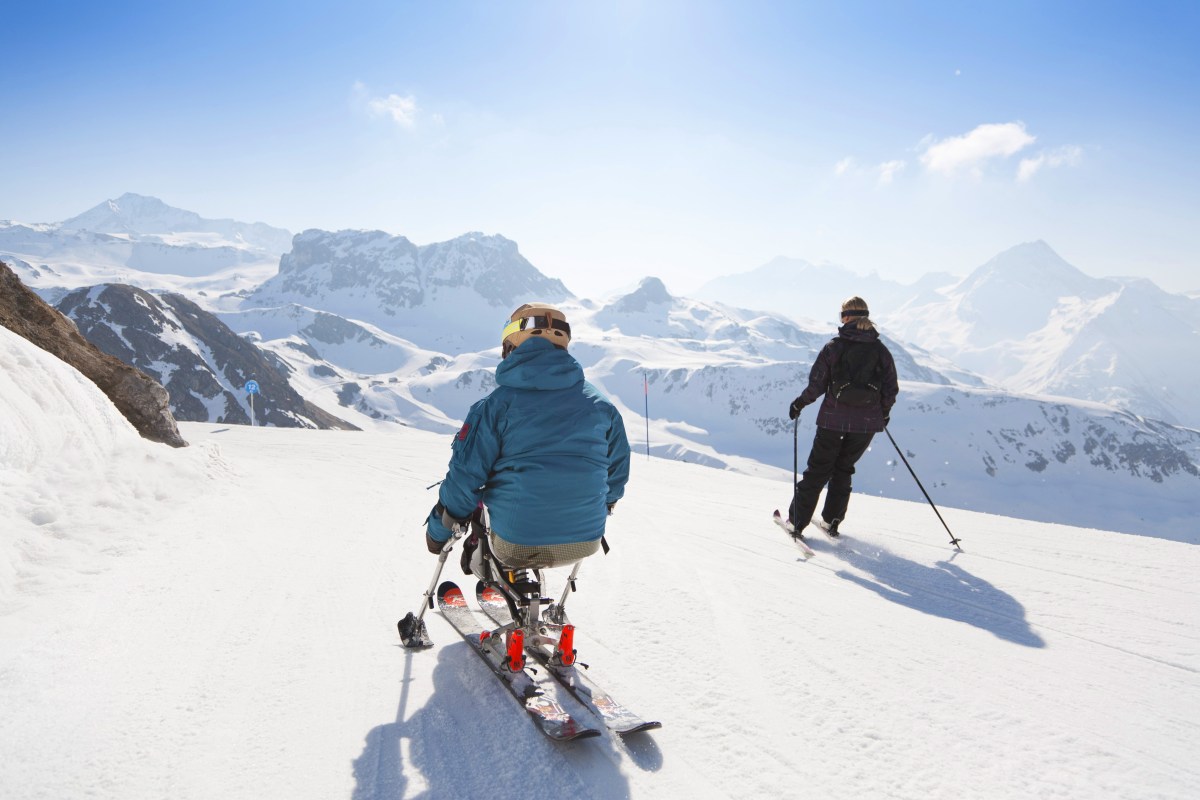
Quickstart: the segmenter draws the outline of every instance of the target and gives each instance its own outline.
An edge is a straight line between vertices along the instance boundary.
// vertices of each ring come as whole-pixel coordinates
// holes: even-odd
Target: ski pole
[[[645,407],[646,441],[646,448],[647,458],[650,459],[649,415],[648,394],[648,377],[644,372],[644,385]]]
[[[792,517],[798,507],[798,435],[799,415],[798,413],[794,423],[793,446],[793,481],[794,491],[792,504],[792,508],[789,513],[789,521],[794,527],[796,520]]]
[[[466,534],[467,527],[455,525],[451,532],[451,536],[445,543],[441,549],[433,577],[423,597],[420,609],[416,614],[410,612],[397,624],[403,645],[408,648],[423,648],[432,646],[432,640],[429,638],[423,616],[427,608],[433,608],[433,595],[445,563],[456,541]]]
[[[962,553],[962,549],[959,543],[961,540],[955,537],[942,517],[936,506],[916,475],[903,453],[886,427],[884,429],[900,457],[939,519],[947,531],[951,538],[950,542]]]

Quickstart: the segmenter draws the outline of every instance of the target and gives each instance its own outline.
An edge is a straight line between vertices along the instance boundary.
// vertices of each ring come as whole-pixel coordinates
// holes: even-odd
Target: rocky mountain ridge
[[[0,324],[75,368],[99,387],[122,414],[144,438],[178,447],[187,446],[168,407],[168,395],[162,386],[141,372],[104,353],[81,335],[72,323],[25,286],[7,265],[0,261]]]
[[[278,273],[246,296],[241,309],[268,308],[294,304],[369,323],[420,345],[447,351],[480,349],[489,345],[513,308],[532,297],[549,302],[560,302],[574,297],[560,281],[545,277],[519,253],[517,245],[503,237],[469,233],[446,242],[417,246],[406,238],[377,231],[306,231],[296,236],[291,251],[282,257]]]
[[[58,303],[58,310],[75,322],[81,333],[101,350],[142,371],[162,384],[169,394],[171,410],[177,420],[250,425],[252,410],[256,424],[286,427],[353,429],[352,425],[304,401],[288,381],[288,365],[268,358],[252,343],[232,332],[223,322],[181,295],[169,293],[156,295],[129,285],[104,284],[71,292]],[[253,410],[244,388],[250,379],[260,386]]]

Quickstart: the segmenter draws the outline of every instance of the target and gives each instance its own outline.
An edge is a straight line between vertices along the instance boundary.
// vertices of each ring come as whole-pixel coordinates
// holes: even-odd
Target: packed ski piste
[[[512,313],[501,331],[502,359],[496,371],[497,389],[472,406],[453,442],[449,467],[426,523],[426,546],[439,560],[419,609],[397,622],[404,647],[420,650],[434,646],[423,615],[436,604],[439,611],[547,737],[559,741],[592,738],[607,730],[623,737],[662,727],[626,707],[591,679],[574,646],[575,630],[565,611],[583,559],[608,548],[604,528],[628,482],[630,449],[620,414],[606,397],[584,380],[582,367],[568,352],[572,330],[561,309],[542,303],[526,303]],[[797,480],[799,453],[794,433],[793,472],[794,494],[786,517],[775,509],[772,520],[786,532],[806,560],[816,554],[802,533],[810,522],[836,543],[849,504],[854,463],[866,452],[875,433],[885,430],[899,389],[894,361],[874,326],[865,300],[852,296],[841,305],[841,328],[814,361],[805,390],[790,403],[788,415],[798,425],[801,410],[823,395],[814,442],[802,478]],[[462,589],[452,581],[439,581],[450,552],[463,540],[462,572],[477,579],[474,592],[481,611],[472,610]],[[543,596],[546,568],[573,567],[559,599]],[[561,701],[560,690],[587,709],[587,717],[575,716]],[[826,498],[819,517],[814,517],[821,494]]]

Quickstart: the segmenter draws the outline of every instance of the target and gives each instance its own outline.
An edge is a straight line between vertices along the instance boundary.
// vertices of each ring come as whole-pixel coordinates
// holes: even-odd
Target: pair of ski
[[[520,703],[543,734],[558,742],[600,736],[602,731],[573,716],[545,692],[546,681],[534,678],[529,669],[509,670],[509,657],[501,643],[479,624],[460,588],[453,582],[447,581],[438,586],[437,595],[440,612]],[[597,716],[608,730],[622,737],[662,727],[660,722],[645,720],[618,702],[574,665],[553,664],[553,655],[540,646],[530,644],[526,649],[553,679]],[[481,582],[477,587],[477,598],[485,614],[498,625],[507,625],[511,618],[506,602],[498,591],[484,586]]]
[[[803,536],[795,527],[790,520],[782,516],[779,510],[775,510],[773,514],[773,521],[787,532],[806,559],[816,555],[815,551],[808,545]],[[823,531],[830,540],[837,542],[841,536],[833,532],[829,525],[822,520],[814,520],[814,524]]]

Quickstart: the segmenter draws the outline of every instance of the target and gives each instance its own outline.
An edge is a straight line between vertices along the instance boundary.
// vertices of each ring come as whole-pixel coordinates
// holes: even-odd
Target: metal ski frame
[[[519,630],[523,633],[525,647],[547,646],[554,652],[553,660],[569,662],[574,659],[570,640],[574,629],[566,619],[564,606],[567,598],[574,589],[581,562],[575,563],[559,601],[547,606],[543,621],[541,610],[543,601],[550,600],[541,596],[544,577],[542,568],[531,570],[536,577],[537,592],[522,593],[515,591],[511,585],[494,575],[492,580],[484,580],[485,584],[498,591],[505,597],[512,613],[509,622],[490,632],[491,636],[503,637],[506,641],[510,633]],[[489,571],[494,572],[502,567],[492,559]]]
[[[559,602],[548,607],[546,613],[546,618],[553,623],[560,625],[566,624],[567,621],[564,608],[568,595],[572,592],[576,590],[575,583],[579,569],[583,560],[575,563],[575,564],[568,578]]]
[[[481,540],[479,546],[484,548],[485,557],[492,579],[484,581],[504,594],[513,612],[513,622],[492,632],[507,639],[510,632],[521,629],[530,645],[544,644],[559,648],[561,639],[547,636],[541,624],[541,603],[550,599],[541,597],[541,590],[544,580],[542,569],[534,569],[538,591],[525,594],[518,593],[498,574],[502,566],[495,560],[485,542]],[[404,646],[411,649],[426,648],[433,646],[423,619],[425,611],[433,607],[436,588],[446,561],[457,540],[465,536],[470,529],[470,523],[452,526],[450,537],[441,549],[433,577],[425,593],[419,610],[408,614],[397,625]],[[582,561],[575,563],[559,601],[546,607],[545,619],[560,629],[568,625],[564,608],[568,595],[576,589],[575,584]],[[486,537],[486,526],[481,517],[478,521],[481,530],[476,534]]]
[[[466,535],[467,525],[455,526],[451,531],[451,536],[441,549],[433,577],[424,595],[419,611],[415,613],[411,612],[397,624],[405,647],[413,649],[431,647],[433,643],[429,636],[423,618],[425,611],[433,607],[436,588],[445,563],[457,540]]]

